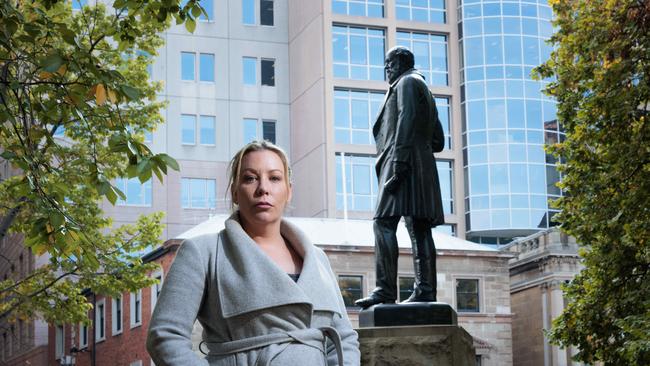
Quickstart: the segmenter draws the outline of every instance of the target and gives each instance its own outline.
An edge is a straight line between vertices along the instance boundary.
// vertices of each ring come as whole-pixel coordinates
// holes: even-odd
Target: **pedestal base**
[[[455,311],[449,304],[438,302],[429,302],[427,303],[382,304],[375,305],[363,310],[359,314],[359,325],[361,328],[372,327],[395,326],[424,325],[457,325],[457,316]]]
[[[474,366],[476,361],[472,337],[461,327],[454,325],[440,325],[436,326],[379,327],[358,329],[361,354],[361,365],[368,366],[394,366],[398,365],[419,366]]]

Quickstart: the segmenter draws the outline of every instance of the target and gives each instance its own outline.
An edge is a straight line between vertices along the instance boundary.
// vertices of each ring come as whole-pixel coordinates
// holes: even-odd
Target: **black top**
[[[301,273],[296,273],[294,274],[288,273],[288,276],[295,282],[297,282],[299,278],[300,274]]]

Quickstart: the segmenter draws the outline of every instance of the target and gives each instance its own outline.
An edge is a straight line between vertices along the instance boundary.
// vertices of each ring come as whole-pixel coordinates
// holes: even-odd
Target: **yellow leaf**
[[[45,80],[50,78],[54,75],[52,73],[44,71],[41,71],[39,74],[39,78]]]
[[[96,102],[98,105],[102,105],[105,103],[106,99],[106,90],[103,84],[97,84],[95,91],[95,96]]]
[[[58,74],[61,76],[62,76],[66,73],[67,69],[67,65],[66,64],[62,64],[56,72]]]
[[[108,93],[108,99],[112,102],[110,103],[116,104],[117,102],[117,95],[114,90],[108,89],[107,95]]]

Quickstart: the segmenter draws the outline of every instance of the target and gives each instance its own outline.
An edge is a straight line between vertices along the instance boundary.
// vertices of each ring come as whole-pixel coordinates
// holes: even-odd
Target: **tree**
[[[0,3],[0,152],[20,173],[0,183],[0,240],[10,233],[21,234],[25,244],[36,254],[49,256],[49,262],[23,278],[11,278],[0,282],[0,321],[40,316],[49,322],[76,322],[86,320],[90,305],[82,292],[83,288],[109,295],[144,287],[153,283],[146,274],[153,269],[151,264],[142,265],[139,251],[158,243],[162,229],[160,213],[142,217],[134,224],[112,229],[112,221],[104,216],[98,205],[104,197],[114,204],[125,195],[112,183],[119,177],[137,178],[143,183],[155,175],[161,182],[169,167],[178,170],[177,161],[165,154],[154,154],[143,142],[143,134],[154,129],[162,120],[159,111],[164,105],[155,98],[161,84],[149,82],[147,66],[162,43],[161,33],[175,20],[193,32],[196,18],[204,12],[196,0],[179,5],[179,0],[115,0],[110,8],[101,3],[73,11],[70,2],[58,0],[9,0]]]
[[[566,162],[559,167],[563,174],[561,188],[567,193],[558,203],[561,228],[582,243],[581,253],[585,267],[565,289],[568,303],[562,315],[555,320],[549,334],[552,341],[563,346],[575,345],[580,349],[575,359],[590,363],[602,362],[608,365],[650,365],[650,120],[650,0],[554,0],[552,4],[558,29],[551,40],[556,47],[549,61],[537,69],[540,77],[556,77],[546,90],[558,100],[558,118],[566,133],[566,141],[549,148]]]

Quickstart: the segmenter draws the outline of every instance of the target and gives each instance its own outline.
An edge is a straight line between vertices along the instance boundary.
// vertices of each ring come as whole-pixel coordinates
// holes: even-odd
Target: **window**
[[[140,289],[134,293],[130,293],[130,324],[131,328],[141,325],[142,321],[142,290]]]
[[[384,97],[384,94],[379,92],[346,90],[344,89],[335,89],[334,94],[334,114],[335,136],[335,142],[345,144],[357,144],[370,145],[374,144],[374,139],[372,135],[372,126]]]
[[[152,203],[152,180],[150,179],[142,184],[138,178],[134,177],[135,178],[120,178],[116,179],[116,185],[126,196],[126,200],[118,199],[117,204],[123,206],[145,206],[150,207]]]
[[[434,228],[433,230],[452,236],[456,236],[456,226],[451,224],[442,224],[444,225],[439,225]]]
[[[156,272],[153,276],[158,282],[153,284],[151,288],[151,311],[153,314],[153,312],[161,291],[163,283],[163,276],[161,272]]]
[[[66,130],[64,125],[59,125],[54,132],[53,136],[56,137],[64,137],[65,133],[65,129]]]
[[[187,52],[181,52],[181,80],[195,81],[195,53]]]
[[[259,17],[260,21],[260,25],[269,26],[274,26],[274,0],[260,0],[259,3],[260,9],[259,7],[260,13]],[[256,25],[255,12],[255,0],[242,0],[242,23],[248,25]]]
[[[199,59],[199,81],[215,82],[215,58],[214,54],[201,53]]]
[[[253,57],[242,57],[243,79],[243,83],[246,85],[256,85],[257,81],[256,80],[256,69],[257,59]]]
[[[245,24],[251,25],[255,25],[255,0],[242,0],[242,23]]]
[[[479,279],[456,279],[456,290],[457,312],[480,312],[479,303],[479,289],[478,291]]]
[[[445,141],[445,149],[452,149],[451,124],[451,115],[449,99],[441,97],[436,97],[435,101],[438,113],[439,119],[443,128],[443,130]]]
[[[128,365],[131,366],[141,366],[143,365],[142,360],[137,360],[132,362]]]
[[[215,116],[208,116],[200,115],[200,136],[199,140],[201,145],[215,145],[216,141]]]
[[[332,11],[333,13],[357,16],[380,17],[384,17],[383,8],[383,0],[332,0]]]
[[[271,86],[275,86],[275,59],[261,59],[261,85]]]
[[[338,279],[339,285],[340,290],[346,307],[351,307],[356,308],[357,306],[353,303],[362,297],[362,276],[340,275]]]
[[[453,175],[452,162],[450,161],[440,160],[435,162],[437,168],[442,200],[443,206],[443,212],[446,214],[450,214],[454,213],[453,200]]]
[[[415,57],[415,68],[419,70],[425,77],[429,85],[448,85],[448,67],[447,44],[447,37],[444,35],[439,35],[426,33],[399,31],[397,33],[397,44],[409,48],[413,53]]]
[[[199,53],[199,81],[214,82],[215,78],[215,58],[214,54],[206,53]],[[192,52],[181,52],[181,79],[188,81],[196,81],[196,54]]]
[[[88,334],[89,336],[88,329],[88,325],[84,323],[80,323],[79,326],[79,348],[82,349],[87,347],[88,345]]]
[[[261,129],[262,135],[262,139],[269,141],[276,144],[276,121],[270,120],[263,120],[260,129],[258,125],[259,121],[253,118],[244,118],[242,127],[243,143],[246,144],[252,141],[259,140],[259,132]]]
[[[123,315],[123,298],[121,294],[120,296],[112,299],[112,334],[115,335],[122,333]]]
[[[445,0],[396,0],[396,17],[400,20],[407,20],[423,22],[438,23],[446,23],[445,4]]]
[[[384,30],[378,29],[355,27],[340,25],[334,25],[332,29],[333,69],[335,78],[342,78],[362,80],[384,80],[384,47],[385,39]]]
[[[206,21],[214,19],[214,6],[213,1],[215,0],[200,0],[200,4],[204,9],[208,16],[206,19],[206,17],[203,13],[200,15],[198,19]]]
[[[75,10],[81,10],[83,7],[88,5],[88,0],[72,0],[72,9]]]
[[[182,130],[181,132],[182,140],[182,144],[192,144],[192,145],[196,143],[196,115],[181,114],[181,126]]]
[[[95,314],[95,338],[97,341],[101,341],[105,339],[105,303],[104,298],[96,303]]]
[[[55,332],[55,358],[58,359],[62,358],[64,356],[65,348],[65,335],[64,326],[62,325],[56,325]]]
[[[246,144],[252,141],[257,140],[257,119],[244,118],[243,123],[243,143]]]
[[[260,0],[260,24],[266,26],[274,26],[274,0]]]
[[[346,209],[356,211],[373,211],[375,206],[377,197],[377,179],[375,169],[375,156],[351,155],[336,154],[336,189],[337,209],[342,210]],[[346,200],[347,207],[344,206],[344,197]]]
[[[275,144],[276,142],[276,123],[277,122],[273,121],[266,120],[262,122],[263,124],[263,139],[273,143]]]
[[[415,281],[414,277],[402,277],[400,276],[398,280],[399,292],[399,301],[403,301],[409,298],[411,295],[414,289],[414,281]]]
[[[216,181],[213,179],[187,178],[182,178],[182,192],[181,196],[183,208],[216,208]]]

